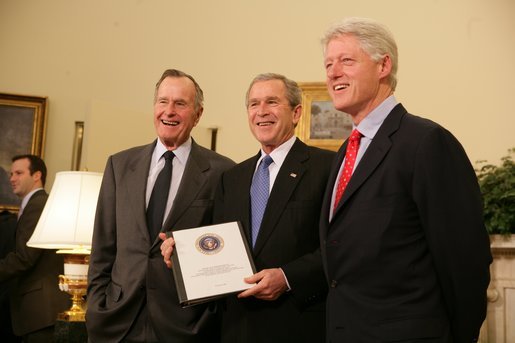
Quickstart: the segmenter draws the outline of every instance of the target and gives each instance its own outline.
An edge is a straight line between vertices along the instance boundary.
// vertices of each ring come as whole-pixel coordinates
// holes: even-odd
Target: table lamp
[[[29,247],[45,249],[59,249],[56,253],[64,255],[64,275],[59,275],[59,288],[72,296],[72,305],[70,309],[58,315],[58,319],[66,321],[85,321],[85,302],[83,298],[87,290],[87,275],[96,207],[102,178],[102,173],[79,171],[68,171],[66,172],[58,172],[48,199],[33,234],[27,243]]]

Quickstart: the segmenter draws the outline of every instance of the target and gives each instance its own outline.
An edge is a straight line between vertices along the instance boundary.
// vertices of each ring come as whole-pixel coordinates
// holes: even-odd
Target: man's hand
[[[244,279],[245,282],[250,284],[257,283],[256,285],[238,294],[238,298],[244,298],[253,296],[259,299],[271,301],[275,300],[288,289],[284,274],[280,268],[275,268],[271,269],[265,269],[249,277]]]
[[[159,238],[163,241],[160,247],[164,262],[169,269],[173,268],[172,267],[172,265],[171,256],[173,251],[173,247],[175,243],[174,239],[172,237],[168,238],[166,238],[166,233],[159,233]]]

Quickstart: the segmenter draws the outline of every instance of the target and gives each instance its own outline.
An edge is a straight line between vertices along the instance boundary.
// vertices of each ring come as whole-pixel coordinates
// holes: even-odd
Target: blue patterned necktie
[[[163,154],[165,161],[165,165],[159,174],[155,182],[151,195],[147,209],[147,223],[151,241],[153,241],[161,230],[170,188],[172,172],[172,161],[175,155],[172,151],[168,151]]]
[[[252,246],[254,247],[260,228],[263,216],[267,203],[269,195],[270,182],[269,171],[268,167],[274,160],[267,154],[261,161],[255,173],[253,178],[250,192],[251,202],[251,232]]]

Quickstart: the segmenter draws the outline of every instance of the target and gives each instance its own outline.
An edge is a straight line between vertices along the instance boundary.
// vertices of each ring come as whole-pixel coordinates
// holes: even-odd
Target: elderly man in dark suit
[[[203,111],[203,93],[194,78],[178,70],[165,70],[156,86],[154,105],[154,122],[158,139],[149,145],[133,148],[114,155],[108,159],[100,192],[95,223],[89,272],[88,305],[86,320],[89,338],[93,342],[216,342],[218,338],[214,312],[209,304],[182,309],[178,300],[172,273],[163,263],[160,254],[158,232],[163,231],[182,229],[211,224],[214,194],[221,173],[235,164],[231,160],[196,144],[190,136],[191,130],[199,121]]]
[[[324,278],[318,240],[318,225],[323,194],[335,152],[308,146],[294,136],[294,130],[301,116],[301,91],[295,82],[281,75],[271,73],[258,75],[249,86],[246,102],[250,129],[261,145],[260,151],[254,156],[223,173],[215,201],[215,222],[240,221],[252,250],[252,255],[258,272],[246,279],[253,287],[237,295],[231,295],[222,301],[220,311],[222,318],[222,342],[247,342],[323,342],[325,329],[324,304],[327,288]],[[265,189],[266,199],[260,208],[265,212],[258,214],[260,189]],[[263,185],[257,182],[263,169],[268,177]],[[163,247],[165,254],[170,251],[168,247]],[[170,243],[165,241],[164,246]]]
[[[33,155],[20,155],[13,158],[10,180],[14,193],[22,199],[16,229],[15,250],[7,254],[0,262],[0,281],[13,280],[10,305],[13,330],[16,335],[21,336],[24,342],[51,342],[54,332],[54,327],[58,313],[67,309],[70,305],[70,300],[68,294],[59,290],[58,283],[58,276],[63,273],[64,262],[62,257],[53,250],[29,248],[26,244],[32,235],[49,195],[43,189],[46,178],[46,167],[42,159]]]
[[[482,203],[475,173],[461,145],[451,133],[436,123],[408,113],[393,95],[396,86],[397,50],[393,37],[385,27],[370,19],[349,18],[329,29],[324,41],[327,87],[336,108],[352,115],[354,131],[339,151],[329,179],[321,215],[321,246],[325,269],[330,285],[327,302],[328,342],[475,342],[486,313],[486,291],[489,281],[489,265],[491,261],[488,238],[482,219]]]

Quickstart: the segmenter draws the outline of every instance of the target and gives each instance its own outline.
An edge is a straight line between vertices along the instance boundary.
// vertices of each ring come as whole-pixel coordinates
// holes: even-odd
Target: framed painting
[[[337,151],[345,139],[348,138],[352,130],[352,121],[350,116],[346,113],[336,110],[333,105],[324,82],[307,82],[298,84],[302,91],[302,116],[295,130],[295,134],[303,141],[307,144],[330,150]]]
[[[17,211],[19,207],[20,200],[12,191],[9,180],[12,157],[24,154],[33,154],[42,157],[44,145],[46,124],[46,116],[47,98],[45,97],[18,95],[4,93],[0,93],[0,211],[6,210]]]

